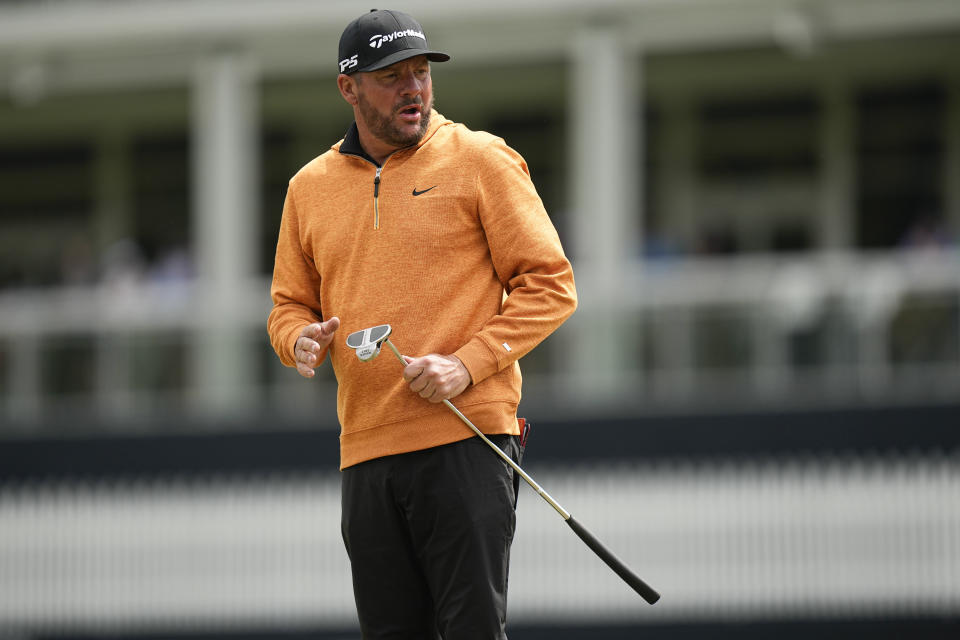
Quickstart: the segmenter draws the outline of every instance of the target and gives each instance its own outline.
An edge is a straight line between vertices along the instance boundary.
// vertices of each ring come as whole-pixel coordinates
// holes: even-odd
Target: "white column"
[[[639,265],[642,175],[639,159],[640,151],[641,103],[638,99],[639,72],[638,63],[625,46],[616,27],[587,27],[576,36],[572,51],[569,132],[572,217],[571,222],[572,253],[580,298],[580,309],[575,316],[574,347],[570,367],[573,385],[571,392],[585,402],[618,396],[628,391],[627,368],[640,369],[635,365],[639,336],[637,319],[624,313],[624,303],[634,292],[628,291],[628,273]]]
[[[198,61],[194,77],[192,109],[193,203],[193,248],[198,277],[198,326],[193,354],[193,387],[198,408],[217,414],[234,413],[248,407],[253,399],[249,382],[254,366],[252,347],[238,322],[248,281],[254,270],[256,215],[259,203],[259,135],[257,74],[252,60],[238,52],[218,52]]]

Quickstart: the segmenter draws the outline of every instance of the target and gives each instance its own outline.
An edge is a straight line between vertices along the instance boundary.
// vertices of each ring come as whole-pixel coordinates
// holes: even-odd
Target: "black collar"
[[[357,125],[353,122],[346,133],[339,149],[340,154],[356,156],[368,161],[379,167],[381,165],[374,160],[362,147],[360,143]]]

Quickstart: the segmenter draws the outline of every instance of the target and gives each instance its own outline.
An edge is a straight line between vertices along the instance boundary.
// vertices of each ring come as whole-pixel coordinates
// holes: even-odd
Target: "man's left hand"
[[[449,355],[430,354],[419,358],[404,357],[406,364],[403,373],[404,380],[408,382],[411,390],[432,403],[439,403],[453,398],[462,393],[471,384],[471,378],[469,372],[457,356]]]

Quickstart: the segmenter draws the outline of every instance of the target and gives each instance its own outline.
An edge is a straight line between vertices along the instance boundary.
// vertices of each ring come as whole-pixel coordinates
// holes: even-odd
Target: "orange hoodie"
[[[379,167],[360,149],[355,131],[301,169],[290,181],[280,229],[271,294],[274,305],[267,323],[273,348],[286,366],[295,366],[294,345],[304,326],[337,315],[342,323],[328,349],[338,384],[337,412],[341,426],[341,468],[383,456],[423,449],[468,438],[474,434],[443,404],[431,404],[411,391],[401,376],[402,366],[390,352],[363,363],[345,343],[347,334],[378,324],[392,324],[394,345],[405,355],[455,354],[469,371],[473,382],[453,403],[484,432],[518,434],[516,415],[522,381],[517,360],[554,331],[577,307],[573,273],[554,228],[531,181],[525,161],[499,138],[452,122],[433,111],[428,131],[416,146],[395,152]]]

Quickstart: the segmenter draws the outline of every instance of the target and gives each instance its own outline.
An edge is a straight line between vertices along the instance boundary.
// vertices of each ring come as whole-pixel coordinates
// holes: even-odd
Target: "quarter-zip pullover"
[[[516,415],[521,379],[517,360],[554,331],[577,307],[572,269],[521,157],[499,138],[449,121],[433,110],[428,131],[417,145],[396,151],[380,166],[363,151],[354,125],[342,141],[301,169],[290,181],[280,229],[271,294],[274,305],[267,324],[272,344],[284,365],[295,366],[294,344],[304,326],[337,315],[342,324],[327,350],[339,385],[337,407],[341,428],[341,468],[378,457],[428,448],[468,438],[473,434],[442,404],[430,404],[410,390],[394,357],[383,357],[362,363],[344,342],[348,333],[379,324],[393,325],[392,341],[405,355],[455,354],[471,374],[472,385],[453,401],[484,433],[518,434]]]

